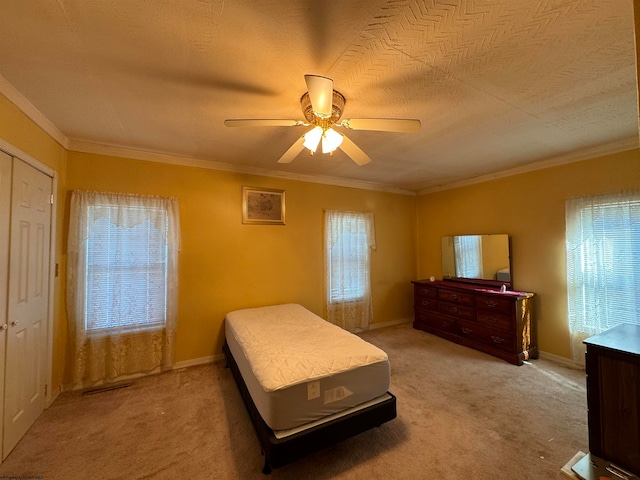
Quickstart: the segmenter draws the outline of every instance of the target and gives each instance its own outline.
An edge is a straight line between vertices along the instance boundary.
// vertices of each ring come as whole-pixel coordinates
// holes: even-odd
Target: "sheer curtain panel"
[[[456,276],[467,278],[483,278],[482,251],[482,239],[480,235],[466,235],[464,236],[458,236],[454,237],[454,245],[456,264],[455,263],[456,272]]]
[[[174,198],[80,191],[73,191],[71,198],[68,248],[67,303],[69,326],[73,348],[73,380],[76,388],[115,381],[122,377],[171,367],[173,363],[177,309],[177,265],[180,240],[178,201]]]
[[[625,193],[597,196],[569,198],[566,202],[566,239],[568,314],[573,356],[577,363],[584,364],[584,339],[623,323],[640,324],[640,192]]]
[[[352,332],[359,328],[366,328],[373,319],[373,310],[370,283],[370,251],[376,248],[374,217],[373,213],[325,211],[325,267],[327,320],[332,323]]]

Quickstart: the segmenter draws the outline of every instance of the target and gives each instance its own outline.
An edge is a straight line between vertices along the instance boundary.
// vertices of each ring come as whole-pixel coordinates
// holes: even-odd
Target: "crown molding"
[[[8,81],[4,76],[0,75],[0,92],[24,114],[62,146],[66,149],[69,149],[69,139],[41,112]]]
[[[419,196],[457,188],[486,182],[498,179],[521,174],[591,159],[635,149],[639,148],[639,139],[635,137],[629,137],[615,142],[610,143],[576,151],[518,167],[459,181],[418,190],[417,195]]]
[[[415,196],[416,192],[409,190],[368,182],[341,179],[330,177],[302,175],[252,167],[228,164],[207,160],[195,159],[174,154],[136,149],[122,146],[104,144],[72,139],[66,136],[41,112],[4,77],[0,74],[0,92],[24,114],[68,151],[98,154],[162,163],[224,171],[292,180],[352,188]]]
[[[415,191],[369,182],[341,179],[333,177],[304,175],[286,172],[282,172],[254,167],[224,163],[208,160],[198,159],[177,155],[116,145],[94,143],[71,139],[69,143],[69,150],[78,152],[118,157],[160,163],[222,171],[305,182],[335,186],[385,192],[404,195],[415,196]]]
[[[246,166],[218,162],[209,160],[197,159],[169,153],[138,149],[116,145],[103,144],[69,138],[63,133],[4,77],[0,74],[0,92],[24,114],[68,151],[97,154],[184,166],[284,179],[312,183],[384,192],[412,196],[428,194],[476,184],[598,157],[638,148],[639,144],[637,137],[626,138],[616,142],[585,149],[522,166],[455,182],[428,187],[416,191],[370,182],[340,179],[332,177],[304,175]]]

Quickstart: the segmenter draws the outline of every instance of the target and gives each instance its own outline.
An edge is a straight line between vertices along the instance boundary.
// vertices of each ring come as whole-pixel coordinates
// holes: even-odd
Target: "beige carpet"
[[[486,480],[563,479],[560,469],[578,450],[588,451],[584,373],[539,359],[520,367],[416,330],[407,324],[363,333],[362,337],[387,351],[392,365],[391,390],[397,397],[398,417],[393,421],[296,462],[274,470],[269,477],[262,475],[263,458],[248,415],[229,370],[221,363],[191,368],[137,380],[130,388],[84,397],[77,393],[64,393],[40,418],[0,467],[0,478],[85,479],[290,479],[473,479]]]

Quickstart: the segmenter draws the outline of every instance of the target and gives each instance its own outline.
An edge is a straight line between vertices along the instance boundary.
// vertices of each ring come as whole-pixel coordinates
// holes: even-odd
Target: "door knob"
[[[14,327],[19,323],[17,322],[19,321],[15,320],[11,322],[11,326]]]
[[[8,326],[6,323],[4,324],[1,326],[0,325],[0,330],[7,330]]]

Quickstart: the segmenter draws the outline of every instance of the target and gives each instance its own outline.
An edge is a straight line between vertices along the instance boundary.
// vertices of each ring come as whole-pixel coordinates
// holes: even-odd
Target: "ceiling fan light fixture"
[[[371,162],[371,158],[354,143],[350,138],[335,131],[332,127],[339,127],[355,130],[366,130],[405,133],[419,132],[420,128],[420,121],[416,119],[396,119],[380,118],[376,119],[358,118],[345,119],[341,120],[346,101],[342,94],[333,89],[333,79],[317,75],[304,75],[308,91],[303,94],[300,99],[301,108],[306,121],[283,119],[225,119],[225,126],[270,126],[275,127],[286,126],[293,127],[304,126],[313,128],[297,139],[291,147],[278,159],[278,163],[290,163],[305,148],[313,155],[317,150],[322,140],[322,153],[328,153],[332,155],[335,150],[339,148],[359,166],[365,165]]]
[[[313,107],[313,111],[316,116],[322,119],[327,119],[332,117],[332,102],[333,80],[327,77],[317,75],[307,74],[305,76],[305,80]]]
[[[322,137],[323,137],[323,131],[320,126],[316,126],[311,130],[304,134],[305,142],[304,140],[303,146],[308,149],[313,153],[315,153]]]
[[[322,153],[332,153],[342,144],[343,140],[343,135],[330,128],[328,128],[323,132],[322,137]]]
[[[329,126],[336,124],[342,115],[346,101],[342,94],[334,90],[333,92],[332,111],[331,115],[321,116],[313,109],[309,92],[304,93],[300,99],[301,107],[304,116],[309,124]]]

